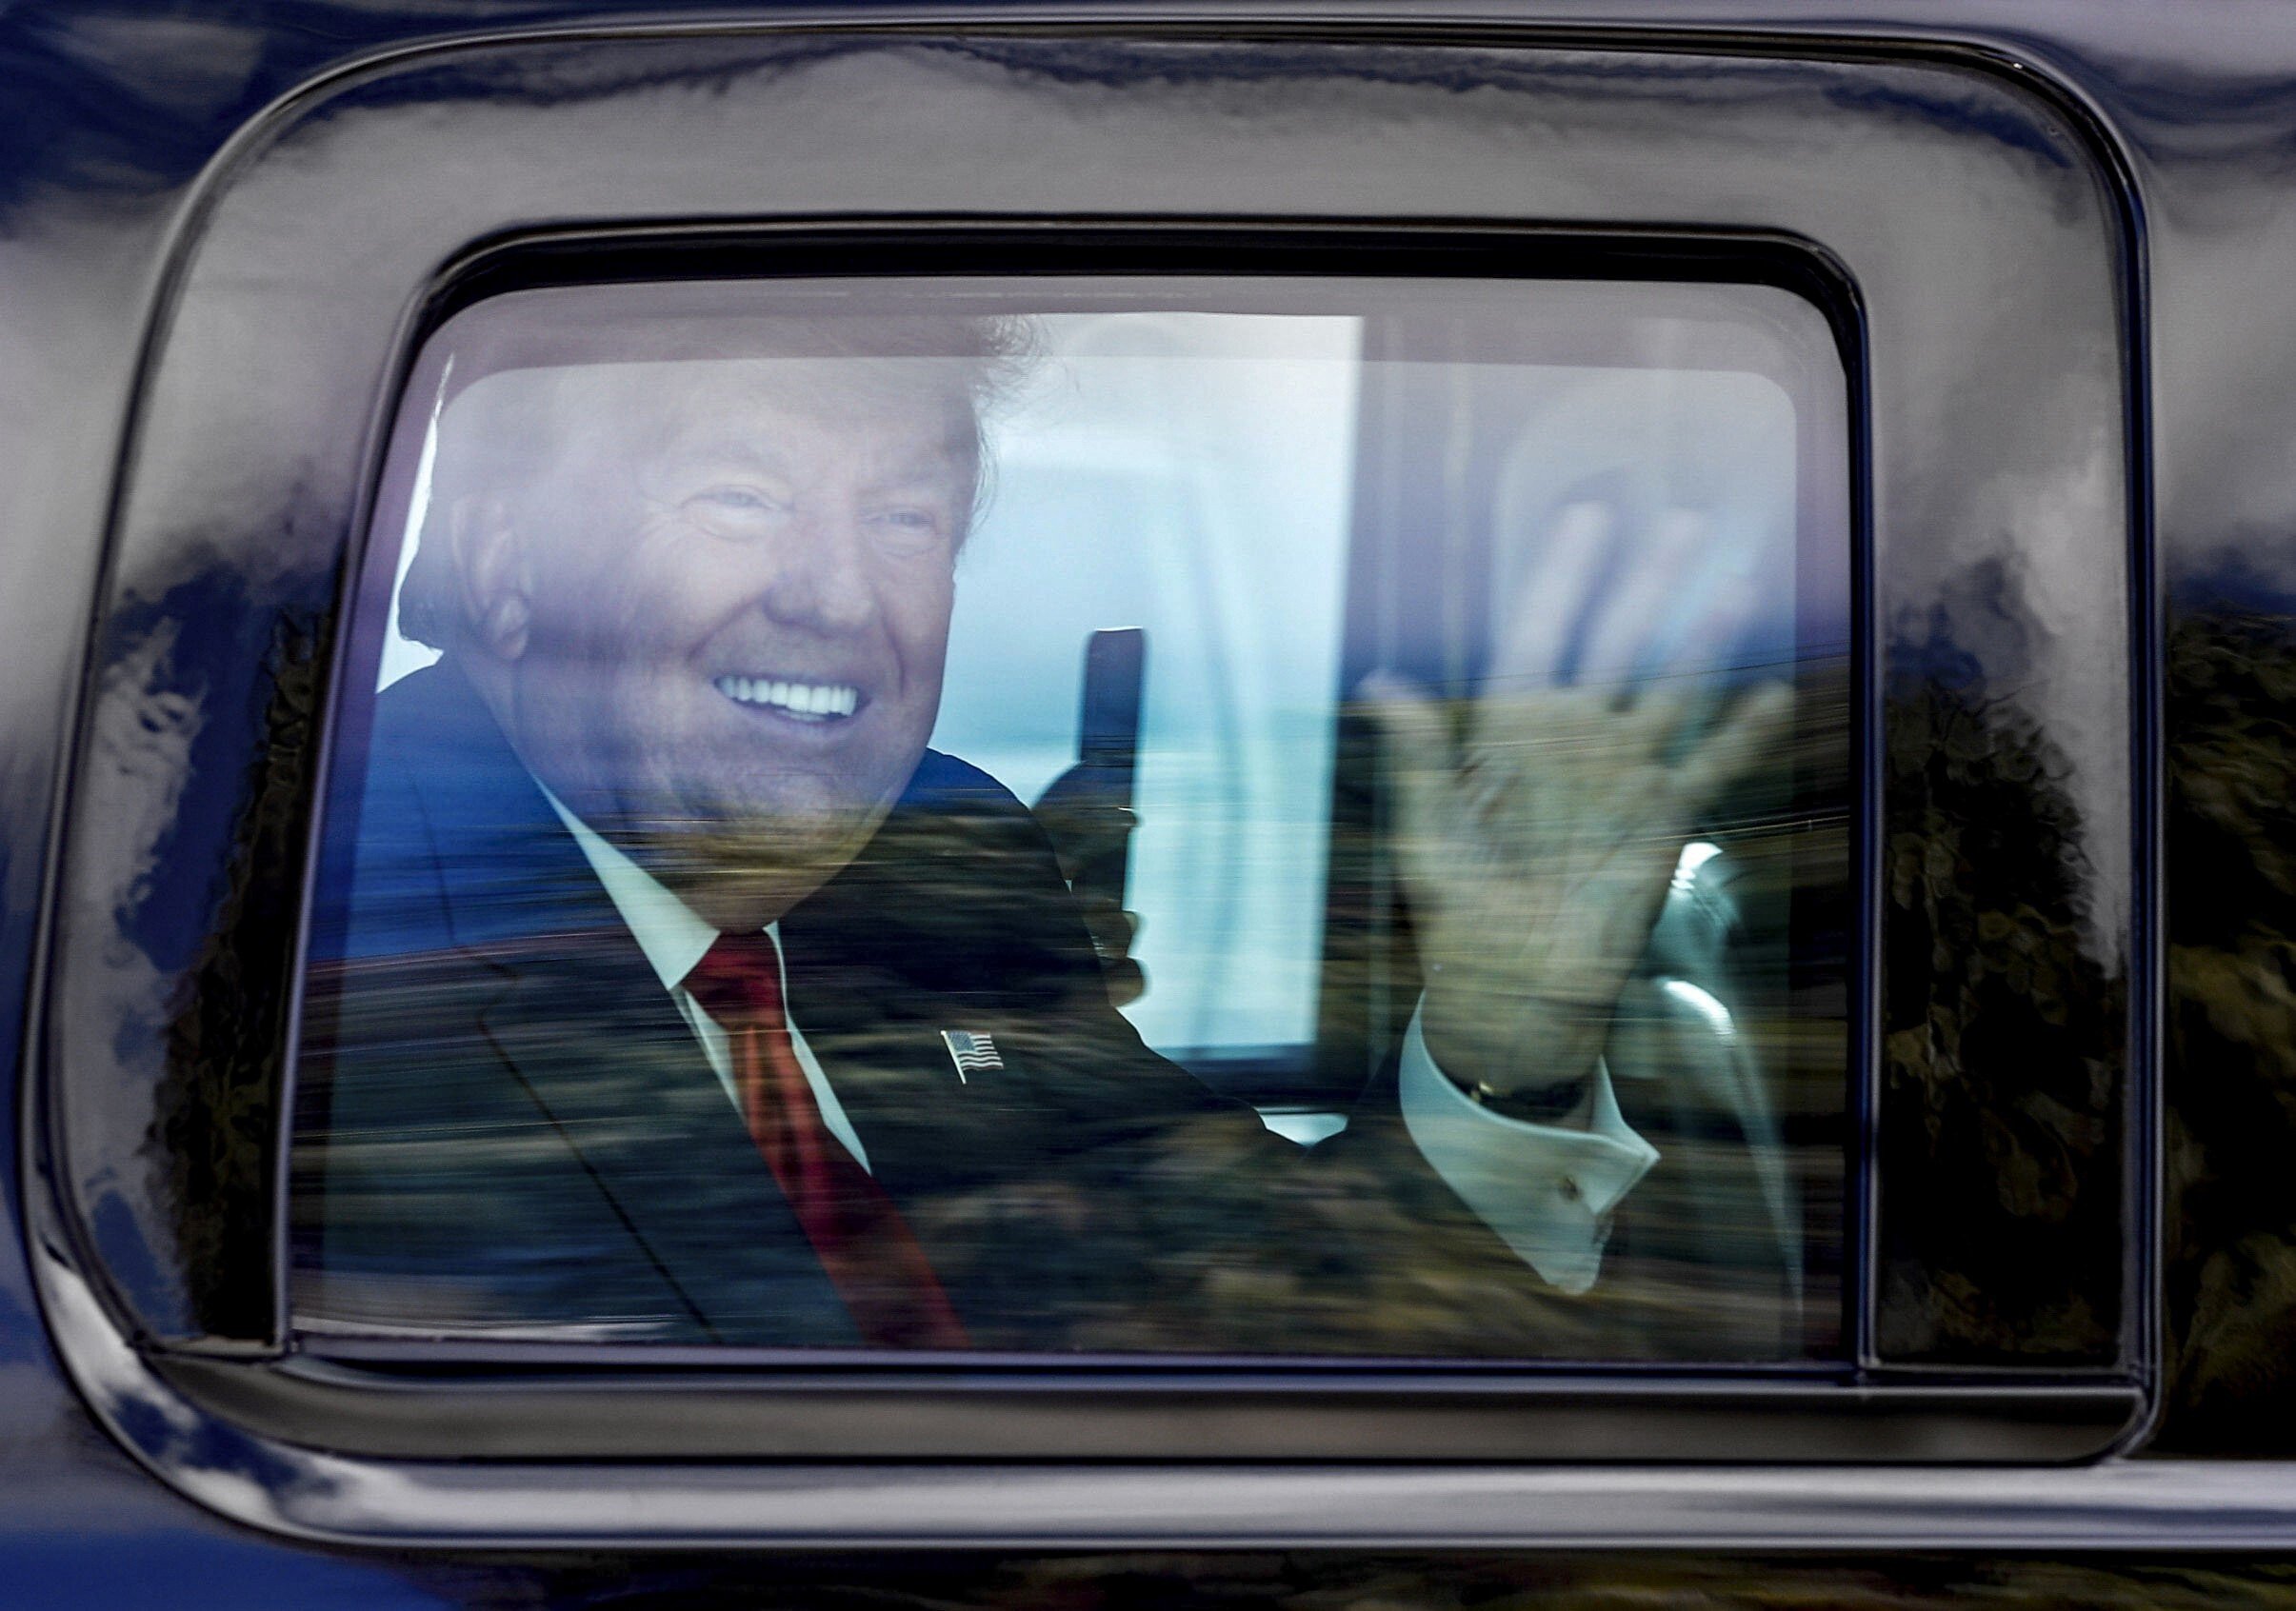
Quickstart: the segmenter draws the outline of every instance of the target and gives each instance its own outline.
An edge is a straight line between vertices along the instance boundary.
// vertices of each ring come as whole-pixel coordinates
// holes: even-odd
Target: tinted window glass
[[[641,286],[518,293],[459,314],[424,348],[386,467],[338,707],[306,996],[293,1179],[295,1314],[306,1332],[869,1347],[1813,1361],[1840,1351],[1847,1056],[1849,590],[1843,373],[1823,318],[1788,293],[1750,285],[1168,280]]]

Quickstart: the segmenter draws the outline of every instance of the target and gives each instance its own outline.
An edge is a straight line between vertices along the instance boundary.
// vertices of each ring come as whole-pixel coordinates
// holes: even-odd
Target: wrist
[[[1565,1010],[1555,1004],[1515,999],[1505,1015],[1487,1011],[1461,1013],[1456,999],[1430,987],[1422,999],[1419,1011],[1421,1040],[1429,1061],[1441,1075],[1473,1102],[1498,1115],[1527,1123],[1555,1124],[1584,1105],[1607,1033],[1609,1015],[1594,1016]]]
[[[1591,1073],[1503,1092],[1489,1084],[1452,1077],[1438,1063],[1437,1069],[1474,1104],[1497,1116],[1513,1122],[1555,1127],[1568,1125],[1587,1104],[1592,1082]]]

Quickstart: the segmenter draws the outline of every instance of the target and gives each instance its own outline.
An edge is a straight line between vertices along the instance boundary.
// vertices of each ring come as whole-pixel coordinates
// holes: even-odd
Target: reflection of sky
[[[1169,315],[1135,322],[1115,356],[1090,354],[1091,325],[1049,320],[1054,360],[998,434],[995,502],[964,564],[938,746],[966,756],[1031,800],[1076,757],[1084,645],[1094,628],[1147,627],[1148,678],[1129,902],[1146,920],[1137,952],[1150,987],[1128,1013],[1159,1048],[1283,1046],[1311,1038],[1320,959],[1340,628],[1354,468],[1357,332],[1351,321]],[[1593,488],[1621,506],[1620,546],[1644,541],[1665,509],[1698,509],[1713,536],[1661,633],[1690,631],[1702,602],[1729,576],[1757,579],[1764,598],[1742,652],[1774,662],[1793,653],[1796,418],[1789,398],[1768,379],[1742,373],[1510,365],[1478,369],[1479,411],[1505,428],[1489,522],[1497,557],[1489,607],[1501,617],[1532,575],[1555,507]],[[1447,422],[1437,417],[1407,452],[1439,464]]]
[[[438,412],[434,406],[420,455],[394,574],[388,628],[378,668],[377,691],[438,659],[440,651],[404,637],[399,626],[400,592],[418,547],[417,537],[428,512],[432,471],[437,450]],[[443,396],[445,374],[452,372],[451,358],[440,380]]]
[[[1678,644],[1694,640],[1710,602],[1733,586],[1755,585],[1752,613],[1727,658],[1773,666],[1792,660],[1796,650],[1796,414],[1793,401],[1778,383],[1756,373],[1716,370],[1518,366],[1504,372],[1504,414],[1509,434],[1490,510],[1496,572],[1490,601],[1494,637],[1518,604],[1523,580],[1534,575],[1558,508],[1594,497],[1613,513],[1614,567],[1627,568],[1637,546],[1652,540],[1669,511],[1690,511],[1700,522],[1703,540],[1652,626],[1651,659],[1665,661]],[[1838,639],[1847,647],[1846,618]]]
[[[1046,321],[1048,354],[1024,399],[996,423],[994,500],[962,564],[944,706],[934,744],[986,767],[1028,800],[1076,759],[1084,646],[1094,628],[1145,627],[1147,674],[1129,899],[1144,924],[1137,950],[1149,989],[1128,1011],[1150,1044],[1165,1048],[1290,1044],[1311,1038],[1318,973],[1336,685],[1352,478],[1358,324],[1353,319],[1183,314]]]
[[[1084,648],[1096,628],[1146,628],[1147,678],[1128,903],[1145,920],[1137,950],[1150,987],[1128,1011],[1151,1044],[1167,1050],[1289,1046],[1311,1039],[1320,965],[1334,726],[1358,428],[1360,321],[1349,318],[1169,313],[1053,316],[1038,321],[1043,359],[989,422],[991,499],[961,562],[944,703],[933,744],[986,768],[1030,802],[1076,758]],[[1732,577],[1755,583],[1762,602],[1730,657],[1780,661],[1794,653],[1797,497],[1795,405],[1775,384],[1755,374],[1640,368],[1472,365],[1447,373],[1471,378],[1493,567],[1487,603],[1494,630],[1541,575],[1541,554],[1558,507],[1591,496],[1616,510],[1614,563],[1623,567],[1667,509],[1695,509],[1712,539],[1670,598],[1675,619],[1656,635],[1690,631],[1701,602]],[[1439,410],[1405,422],[1404,461],[1440,467],[1460,424]],[[397,634],[395,591],[379,680],[386,685],[436,656]],[[426,444],[409,521],[422,521],[432,446]],[[1435,622],[1398,624],[1406,638]]]

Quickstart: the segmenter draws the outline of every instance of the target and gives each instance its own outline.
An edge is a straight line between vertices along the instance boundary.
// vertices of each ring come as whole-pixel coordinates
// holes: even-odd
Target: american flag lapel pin
[[[1000,1070],[1005,1066],[989,1034],[958,1030],[943,1030],[941,1037],[953,1062],[961,1083],[968,1084],[968,1074],[976,1071]]]

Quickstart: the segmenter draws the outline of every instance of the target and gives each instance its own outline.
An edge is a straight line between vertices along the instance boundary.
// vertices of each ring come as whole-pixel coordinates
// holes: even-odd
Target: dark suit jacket
[[[1305,1153],[1146,1046],[1108,1001],[1094,955],[1036,820],[997,783],[961,761],[929,751],[897,807],[856,862],[782,920],[790,1007],[864,1143],[873,1172],[915,1231],[978,1345],[1000,1347],[1566,1356],[1775,1354],[1786,1311],[1774,1240],[1755,1258],[1750,1333],[1703,1323],[1678,1269],[1654,1283],[1608,1274],[1592,1300],[1549,1290],[1427,1168],[1381,1093],[1341,1140]],[[854,1342],[851,1325],[703,1053],[570,837],[460,674],[444,664],[408,678],[379,698],[354,830],[340,805],[330,830],[309,993],[296,1165],[298,1311],[314,1326],[814,1346]],[[959,1081],[941,1030],[990,1033],[1006,1065]],[[1712,1182],[1692,1191],[1693,1218],[1716,1211]]]

